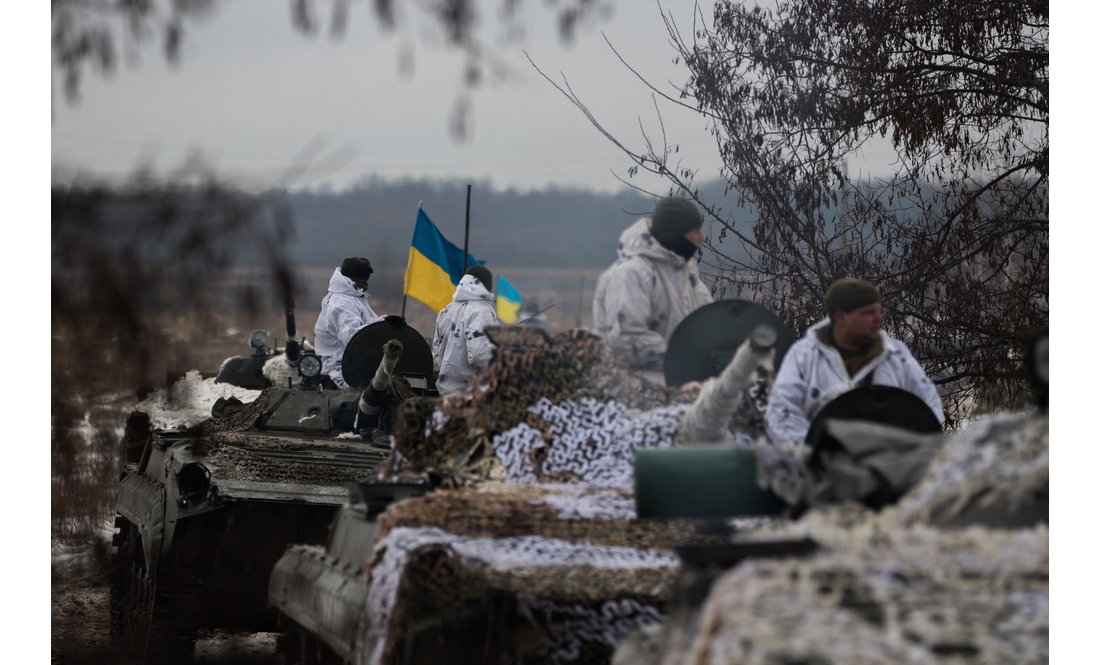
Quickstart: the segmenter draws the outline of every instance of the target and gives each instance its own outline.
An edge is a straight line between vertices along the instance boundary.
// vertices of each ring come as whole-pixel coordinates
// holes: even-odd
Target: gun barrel
[[[364,428],[377,427],[383,404],[386,390],[395,367],[403,350],[403,344],[395,339],[391,339],[383,346],[383,355],[376,372],[370,383],[363,392],[358,403],[359,410],[356,427],[361,432]]]
[[[742,396],[743,392],[751,383],[757,367],[762,365],[770,371],[774,360],[774,349],[778,336],[774,328],[761,324],[741,345],[728,365],[714,382],[706,384],[690,409],[681,417],[680,424],[681,432],[685,440],[703,443],[722,443],[731,437],[726,430],[726,424]]]

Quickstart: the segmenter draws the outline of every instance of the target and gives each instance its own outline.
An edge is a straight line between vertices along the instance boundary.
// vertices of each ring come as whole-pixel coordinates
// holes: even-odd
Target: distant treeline
[[[607,266],[615,260],[618,237],[624,228],[653,209],[654,199],[627,188],[615,194],[557,188],[521,193],[515,190],[493,191],[486,183],[473,182],[470,217],[470,253],[494,267],[590,268]],[[292,210],[296,234],[287,246],[290,256],[298,265],[313,267],[334,266],[347,255],[362,255],[384,267],[405,265],[419,203],[423,203],[424,210],[448,240],[462,247],[466,200],[466,182],[430,180],[386,181],[371,178],[345,191],[315,191],[293,192],[284,194]],[[714,185],[719,194],[723,185]]]

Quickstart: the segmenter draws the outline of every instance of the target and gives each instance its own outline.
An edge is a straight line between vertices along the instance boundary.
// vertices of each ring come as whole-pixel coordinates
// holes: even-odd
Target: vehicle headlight
[[[183,466],[177,474],[177,482],[182,493],[186,495],[192,495],[199,494],[206,491],[210,485],[211,477],[209,470],[202,463],[192,462]]]
[[[299,374],[302,378],[311,379],[317,377],[321,372],[321,360],[315,353],[309,352],[305,352],[300,355],[297,365]]]
[[[268,333],[264,330],[259,330],[251,332],[250,344],[252,348],[259,349],[267,348],[268,340]]]

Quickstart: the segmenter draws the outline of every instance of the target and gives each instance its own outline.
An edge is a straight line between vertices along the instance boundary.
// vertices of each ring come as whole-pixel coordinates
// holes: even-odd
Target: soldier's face
[[[699,247],[704,239],[704,236],[700,228],[695,230],[689,231],[684,237],[694,244],[695,247]]]
[[[836,311],[836,325],[838,334],[842,335],[851,342],[861,345],[867,345],[873,343],[878,336],[883,319],[883,312],[881,303],[874,303],[848,312]]]

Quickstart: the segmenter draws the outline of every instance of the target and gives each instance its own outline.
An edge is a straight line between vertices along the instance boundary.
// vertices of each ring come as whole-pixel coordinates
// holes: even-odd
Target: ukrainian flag
[[[497,315],[499,320],[503,323],[507,323],[511,324],[516,323],[518,311],[522,302],[522,299],[518,291],[514,287],[502,274],[497,277]]]
[[[419,208],[411,246],[404,284],[404,294],[429,306],[437,313],[452,301],[457,285],[463,275],[463,251],[445,239],[423,210]],[[467,254],[467,267],[484,263]]]

